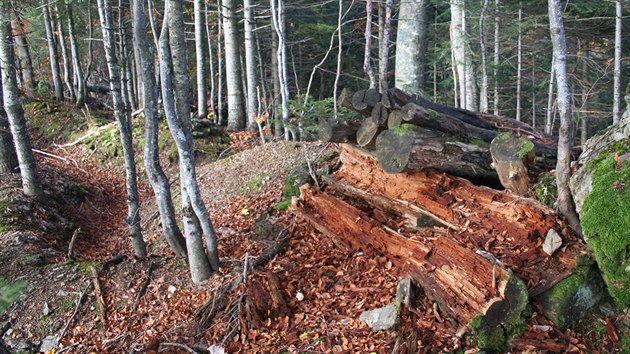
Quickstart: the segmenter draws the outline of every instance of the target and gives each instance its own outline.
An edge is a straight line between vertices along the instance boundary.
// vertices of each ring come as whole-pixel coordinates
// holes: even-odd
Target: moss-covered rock
[[[587,314],[599,301],[602,297],[603,293],[603,283],[600,275],[591,257],[587,255],[578,256],[577,264],[572,275],[558,283],[548,291],[540,295],[537,299],[544,310],[546,316],[554,322],[560,329],[565,329]]]
[[[610,293],[618,307],[622,308],[630,305],[630,190],[630,162],[617,163],[616,158],[630,151],[630,138],[612,144],[584,166],[590,172],[591,190],[586,196],[580,212],[582,226],[585,238],[594,255]]]

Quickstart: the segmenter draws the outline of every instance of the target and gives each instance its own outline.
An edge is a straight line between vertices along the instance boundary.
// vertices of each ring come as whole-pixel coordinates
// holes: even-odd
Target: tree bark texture
[[[143,111],[145,122],[145,137],[144,156],[145,166],[149,180],[154,191],[158,208],[163,234],[168,244],[176,255],[182,257],[186,257],[186,246],[185,241],[177,223],[171,193],[169,181],[162,168],[159,161],[158,140],[158,111],[157,88],[155,80],[155,73],[153,48],[147,34],[147,22],[144,4],[144,0],[132,0],[134,52],[136,59],[141,68],[140,77],[142,88]]]
[[[16,65],[13,49],[14,44],[11,31],[11,26],[7,15],[10,13],[5,2],[0,2],[0,69],[2,72],[2,94],[4,109],[7,115],[18,161],[22,182],[22,188],[25,195],[32,197],[37,200],[43,200],[44,196],[39,180],[28,134],[23,108],[20,101],[15,69]]]
[[[613,124],[618,123],[620,118],[621,92],[621,79],[622,43],[623,15],[623,7],[622,0],[616,0],[615,5],[616,10],[615,33],[615,46],[614,63],[613,96]]]
[[[287,65],[286,44],[285,19],[283,0],[271,0],[271,4],[272,18],[277,36],[278,40],[277,54],[278,80],[282,106],[282,121],[285,140],[290,140],[291,136],[295,137],[295,134],[292,134],[289,125],[289,118],[290,114],[289,109],[289,94]]]
[[[207,42],[205,37],[205,25],[207,22],[206,14],[203,0],[194,0],[194,20],[195,42],[196,73],[197,93],[197,119],[207,119],[208,115],[207,103],[208,99],[206,83],[207,74],[206,49]],[[208,60],[212,60],[211,55]]]
[[[425,0],[409,0],[401,2],[399,12],[396,45],[395,72],[395,87],[407,93],[414,95],[418,95],[423,91],[425,80],[426,54],[428,45],[427,38],[427,14],[428,2]]]
[[[108,65],[109,82],[114,105],[114,113],[117,120],[118,124],[125,163],[126,175],[127,203],[128,209],[126,221],[129,227],[129,231],[133,250],[136,257],[141,258],[146,258],[147,254],[146,244],[143,239],[141,231],[139,211],[140,204],[137,182],[136,164],[134,155],[132,137],[130,112],[125,109],[123,102],[120,80],[120,69],[116,52],[112,15],[111,0],[98,0],[98,7],[105,53]]]
[[[379,74],[380,78],[379,83],[380,92],[385,92],[389,86],[389,77],[388,73],[389,65],[389,59],[391,30],[392,12],[393,0],[385,0],[383,9],[384,13],[384,22],[382,32],[382,38],[380,55],[379,66]]]
[[[32,60],[29,45],[24,28],[24,25],[21,18],[16,13],[16,17],[12,24],[16,51],[19,61],[19,67],[21,72],[22,84],[25,92],[29,96],[33,94],[35,82]]]
[[[19,173],[19,165],[15,147],[9,124],[8,118],[3,106],[0,106],[0,175],[12,174]],[[2,97],[2,87],[0,84],[0,97]]]
[[[59,40],[59,44],[61,49],[63,64],[63,79],[69,92],[70,98],[73,102],[76,98],[74,87],[71,80],[72,76],[72,72],[70,59],[68,55],[65,38],[65,32],[63,26],[63,17],[59,7],[55,4],[55,12],[57,24],[57,33]]]
[[[376,88],[377,84],[376,76],[373,69],[371,62],[372,40],[372,26],[373,4],[373,0],[366,0],[366,17],[365,38],[364,59],[363,68],[369,79],[370,85],[369,87],[372,89]]]
[[[247,126],[248,130],[252,131],[257,129],[256,119],[258,114],[258,98],[257,89],[258,85],[257,80],[256,60],[255,53],[256,53],[254,33],[255,23],[254,15],[255,9],[252,0],[244,0],[244,22],[245,44],[245,54],[247,85]]]
[[[225,46],[225,59],[228,109],[227,126],[229,130],[242,130],[245,126],[246,118],[245,111],[244,94],[242,80],[242,70],[240,60],[240,44],[237,24],[238,22],[236,8],[236,0],[222,0],[222,10]]]
[[[63,88],[61,80],[59,63],[57,58],[58,54],[55,38],[51,21],[50,10],[48,4],[44,3],[42,6],[42,10],[48,48],[50,65],[51,65],[51,73],[56,100],[63,101],[64,96],[63,93]]]
[[[557,82],[557,91],[558,109],[560,117],[560,129],[558,139],[558,153],[556,169],[556,180],[558,191],[557,205],[560,212],[568,221],[573,228],[579,231],[580,227],[579,218],[576,212],[569,186],[571,157],[571,148],[573,140],[572,98],[569,86],[566,68],[567,64],[566,39],[564,30],[562,9],[560,0],[549,0],[548,8],[549,14],[550,29],[553,46],[554,64]]]
[[[485,32],[484,25],[488,4],[488,0],[484,0],[479,20],[479,36],[481,59],[481,67],[482,77],[480,91],[480,98],[479,111],[486,113],[488,112],[488,77],[487,70],[486,49]]]
[[[76,96],[76,100],[75,102],[78,107],[82,107],[84,105],[87,91],[85,87],[85,82],[77,43],[75,33],[74,18],[71,4],[66,4],[66,7],[68,19],[68,35],[70,43],[73,72],[73,86]]]

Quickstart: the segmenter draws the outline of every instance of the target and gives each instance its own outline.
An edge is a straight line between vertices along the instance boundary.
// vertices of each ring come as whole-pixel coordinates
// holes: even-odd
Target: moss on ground
[[[555,175],[552,173],[541,174],[538,178],[538,181],[534,189],[534,194],[536,199],[545,205],[551,208],[555,208],[556,203],[557,199],[557,187]]]
[[[586,165],[593,171],[592,190],[585,200],[581,215],[581,221],[585,237],[589,246],[593,252],[609,291],[616,304],[620,308],[624,308],[630,305],[630,191],[630,163],[626,162],[621,166],[617,166],[614,156],[630,152],[630,140],[625,140],[614,143]]]

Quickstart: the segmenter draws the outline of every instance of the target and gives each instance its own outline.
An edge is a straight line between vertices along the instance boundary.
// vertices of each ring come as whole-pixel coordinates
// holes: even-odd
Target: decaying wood
[[[575,238],[564,234],[563,249],[551,257],[545,254],[540,246],[548,230],[552,228],[562,230],[563,226],[559,225],[554,211],[535,201],[485,187],[478,187],[463,179],[432,171],[423,171],[411,173],[390,174],[383,171],[375,158],[362,150],[342,144],[340,158],[342,165],[334,177],[369,193],[407,202],[430,212],[438,218],[458,227],[461,231],[451,235],[470,248],[489,251],[505,265],[514,270],[517,275],[526,281],[530,292],[541,293],[548,290],[559,281],[567,277],[575,267],[576,257],[587,252],[585,246]]]
[[[77,300],[74,311],[68,320],[60,333],[57,337],[57,342],[59,342],[65,335],[70,327],[80,308],[84,300],[88,290],[89,290],[93,283],[93,281],[89,281]]]
[[[411,277],[424,289],[426,294],[439,303],[442,308],[463,327],[469,325],[473,319],[479,318],[482,330],[492,332],[508,325],[507,321],[515,315],[517,319],[522,314],[514,312],[523,310],[528,295],[518,290],[519,280],[502,266],[491,262],[447,237],[424,237],[417,235],[413,238],[405,236],[389,228],[385,227],[366,213],[339,199],[308,186],[302,186],[301,191],[301,199],[295,203],[294,208],[300,216],[307,220],[322,233],[331,237],[340,239],[349,245],[352,249],[386,255],[395,265],[410,273]]]
[[[282,287],[277,275],[270,271],[266,271],[261,277],[255,277],[248,285],[246,291],[245,305],[246,311],[246,323],[250,326],[253,324],[257,324],[269,318],[274,318],[284,316],[290,312],[287,301],[283,292]]]
[[[149,265],[145,279],[141,288],[138,292],[134,302],[132,306],[132,311],[135,311],[142,297],[145,294],[152,277],[153,272],[154,268],[154,264],[152,261]]]
[[[71,240],[68,247],[67,258],[70,259],[74,259],[74,250],[76,243],[77,239],[81,232],[81,228],[77,228],[73,233]]]
[[[319,124],[318,139],[325,142],[348,143],[356,143],[356,137],[357,131],[360,127],[360,123],[350,122],[351,123],[341,122],[331,122],[324,119],[320,119]]]
[[[102,326],[104,329],[107,325],[107,309],[99,277],[96,267],[92,266],[91,267],[92,280],[94,285],[95,291],[95,295],[97,300],[98,314]]]
[[[492,157],[493,165],[498,175],[502,185],[507,189],[519,195],[527,195],[530,191],[530,187],[529,168],[533,165],[535,156],[533,149],[528,149],[529,140],[508,133],[496,137],[492,142],[490,146],[490,152]]]

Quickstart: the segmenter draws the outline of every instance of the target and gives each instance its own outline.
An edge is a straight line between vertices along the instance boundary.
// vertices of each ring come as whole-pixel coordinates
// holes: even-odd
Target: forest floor
[[[457,329],[428,298],[422,297],[417,308],[404,311],[397,330],[373,332],[359,317],[362,312],[394,302],[397,285],[404,276],[383,256],[345,250],[295,217],[285,208],[300,183],[312,181],[310,174],[330,168],[336,163],[336,146],[319,143],[261,142],[256,133],[225,133],[219,138],[206,136],[199,155],[198,178],[219,239],[221,271],[204,284],[192,285],[185,261],[175,258],[162,238],[149,184],[141,182],[143,231],[151,257],[142,261],[131,257],[127,228],[124,172],[119,155],[93,139],[65,147],[59,147],[83,135],[66,131],[78,127],[85,134],[95,119],[68,106],[47,103],[27,105],[27,119],[34,124],[48,120],[46,131],[32,130],[38,165],[49,201],[39,206],[20,196],[19,181],[2,181],[0,227],[0,279],[27,281],[26,291],[0,319],[0,333],[16,351],[35,352],[57,345],[50,353],[186,352],[297,353],[404,353],[413,345],[422,353],[453,352],[477,352],[467,338],[455,336]],[[543,349],[558,352],[620,352],[618,333],[609,318],[601,316],[584,319],[574,330],[561,331],[534,311],[520,348],[516,342],[515,351]],[[255,310],[257,290],[270,279],[277,279],[284,304],[267,301],[273,311]],[[196,313],[205,306],[214,315],[208,326],[201,325]],[[164,164],[169,166],[176,201],[178,188],[174,162],[164,156]],[[279,244],[282,251],[268,260],[257,262],[263,252]],[[78,240],[73,260],[67,258],[69,241],[77,229]],[[105,307],[98,302],[92,269],[96,269]],[[240,283],[244,263],[257,264]],[[112,258],[121,261],[103,268]],[[105,114],[98,119],[111,121]]]

